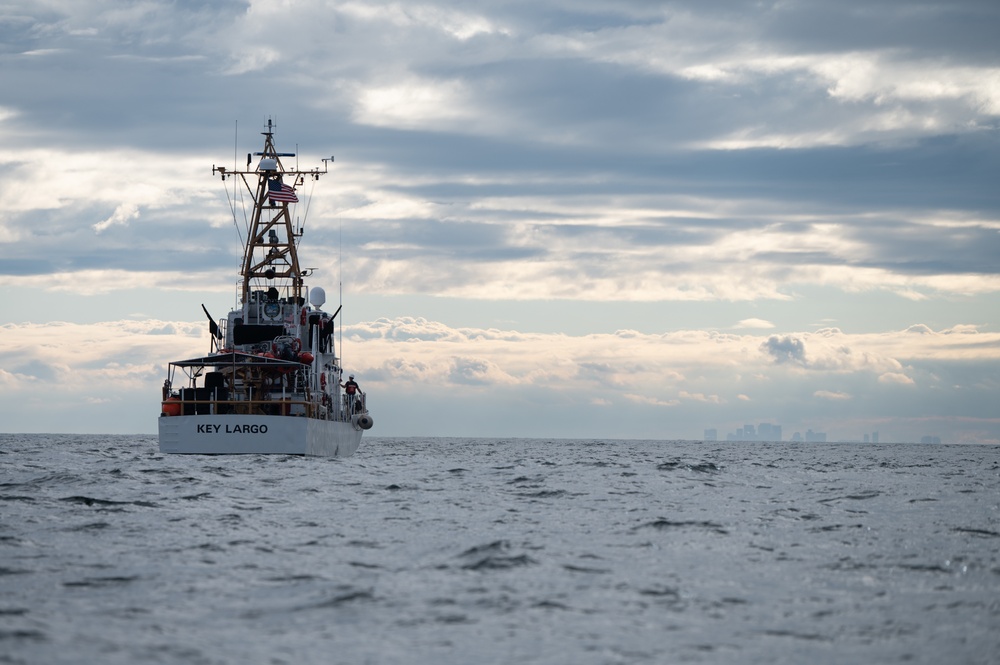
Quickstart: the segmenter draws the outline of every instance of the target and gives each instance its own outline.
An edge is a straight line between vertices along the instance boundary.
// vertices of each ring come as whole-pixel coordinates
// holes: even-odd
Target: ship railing
[[[187,399],[177,396],[161,401],[161,416],[198,415],[268,415],[301,416],[313,418],[330,419],[332,414],[321,404],[307,400],[286,398],[272,399],[237,400],[227,399]]]
[[[353,395],[346,394],[342,394],[341,412],[346,415],[345,420],[349,420],[351,415],[367,413],[366,396],[364,392],[360,391]]]
[[[213,388],[187,388],[172,393],[168,383],[164,388],[164,398],[161,403],[161,416],[190,415],[217,415],[232,414],[281,415],[302,416],[326,420],[349,421],[355,416],[367,413],[367,394],[361,391],[353,395],[340,393],[340,404],[325,397],[322,401],[278,393],[266,392],[262,394],[251,389],[249,396],[238,394],[231,398],[229,391]]]
[[[287,398],[263,399],[196,399],[187,398],[182,394],[169,397],[161,402],[161,416],[198,415],[224,415],[228,414],[247,415],[267,415],[300,416],[328,420],[349,421],[353,415],[367,413],[366,393],[360,392],[354,395],[342,394],[340,409],[331,409],[318,402],[302,399]]]

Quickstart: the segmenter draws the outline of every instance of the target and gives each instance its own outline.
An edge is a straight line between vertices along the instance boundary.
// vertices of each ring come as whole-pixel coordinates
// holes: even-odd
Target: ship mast
[[[247,170],[235,170],[213,166],[213,173],[221,173],[224,180],[230,176],[238,174],[253,197],[254,205],[240,273],[242,279],[240,301],[244,306],[253,299],[254,292],[258,292],[271,302],[282,298],[301,305],[305,302],[302,294],[304,273],[299,264],[296,241],[302,232],[296,233],[292,224],[291,205],[299,201],[294,188],[303,184],[307,176],[316,179],[327,172],[328,159],[323,159],[323,171],[316,168],[310,170],[286,169],[281,160],[296,157],[295,153],[278,153],[274,145],[272,120],[268,119],[262,151],[247,155]],[[260,158],[254,171],[250,169],[254,156]]]

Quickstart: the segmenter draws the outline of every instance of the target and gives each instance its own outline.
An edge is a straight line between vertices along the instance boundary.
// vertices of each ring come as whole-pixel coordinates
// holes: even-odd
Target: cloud
[[[814,396],[824,400],[839,401],[849,400],[853,398],[849,393],[842,392],[823,390],[818,390],[813,393]]]
[[[904,374],[900,373],[887,372],[888,373],[881,374],[878,378],[878,382],[888,384],[911,385],[915,383],[913,379]]]
[[[232,275],[215,269],[199,272],[193,268],[190,272],[180,271],[144,271],[138,268],[134,270],[115,269],[109,270],[99,269],[7,276],[5,280],[10,287],[25,291],[60,292],[86,296],[143,289],[210,292],[214,290],[230,292]]]
[[[788,363],[802,365],[806,365],[805,346],[801,339],[790,336],[775,336],[770,337],[761,345],[761,349],[771,356],[774,362],[780,364]]]
[[[768,329],[773,328],[776,326],[769,321],[757,318],[748,318],[740,321],[733,327],[739,329],[739,328]]]
[[[817,52],[798,36],[813,12],[834,23],[863,29],[851,11],[786,6],[725,8],[708,15],[691,5],[652,10],[606,2],[601,11],[497,8],[470,10],[439,2],[416,5],[301,2],[275,9],[265,3],[175,10],[154,1],[132,9],[99,13],[67,5],[33,16],[41,34],[58,35],[59,60],[45,65],[48,76],[86,51],[108,76],[126,76],[149,95],[169,95],[170,105],[145,97],[141,124],[79,100],[107,87],[78,73],[79,84],[61,86],[68,103],[54,104],[19,85],[17,68],[7,70],[7,88],[25,91],[7,110],[10,172],[0,188],[8,209],[42,222],[43,234],[14,216],[0,221],[6,234],[18,236],[20,259],[72,277],[98,256],[103,268],[144,272],[165,267],[126,265],[138,254],[174,264],[178,275],[219,263],[233,215],[205,171],[230,153],[230,122],[202,127],[168,111],[182,103],[211,108],[235,89],[277,89],[305,102],[295,124],[279,123],[279,141],[343,145],[350,166],[336,169],[336,191],[317,190],[309,230],[328,233],[333,212],[341,222],[357,286],[366,293],[528,300],[731,301],[793,300],[798,286],[818,284],[851,293],[887,290],[906,298],[997,293],[1000,285],[991,262],[998,250],[996,206],[981,198],[995,153],[981,136],[926,145],[891,143],[872,150],[882,134],[921,137],[979,132],[960,119],[970,112],[977,127],[994,121],[990,104],[970,105],[972,97],[993,98],[992,72],[966,55],[931,62],[917,55],[915,37],[896,48],[878,48],[847,36]],[[779,131],[808,136],[834,131],[845,139],[778,143],[792,151],[750,150],[742,157],[689,148],[689,136],[721,142],[733,136],[769,136]],[[939,129],[880,123],[880,114],[927,118],[929,109],[942,118]],[[928,27],[916,18],[880,5],[870,20]],[[44,114],[59,105],[87,132],[61,133],[67,123]],[[314,248],[328,270],[335,267],[330,237]],[[856,150],[811,150],[815,144],[859,145]],[[952,18],[975,14],[974,9],[936,8]],[[309,136],[287,136],[286,128],[316,127]],[[982,165],[939,173],[940,163]],[[101,238],[81,238],[80,226],[92,226]],[[142,210],[143,228],[128,224]],[[758,105],[765,118],[744,115]],[[34,174],[53,173],[43,184]]]
[[[465,99],[469,94],[460,81],[422,81],[415,79],[393,83],[389,87],[367,88],[358,92],[358,100],[353,118],[357,123],[406,129],[442,130],[460,126],[468,127],[476,118],[475,110]]]
[[[902,373],[903,361],[963,362],[971,348],[960,341],[963,336],[977,339],[975,349],[989,362],[1000,360],[1000,351],[995,350],[1000,334],[912,336],[906,329],[891,333],[849,334],[834,328],[767,337],[686,330],[655,334],[637,332],[575,335],[535,333],[466,327],[458,328],[421,318],[405,317],[356,324],[345,328],[345,340],[364,347],[365,371],[384,372],[387,379],[406,381],[406,374],[412,374],[417,381],[495,381],[499,384],[546,386],[557,390],[564,384],[598,390],[611,386],[625,390],[647,384],[674,397],[720,402],[728,398],[725,394],[693,387],[700,374],[720,372],[739,382],[737,375],[756,373],[766,377],[784,371],[798,377],[803,368],[819,377],[866,373],[869,377]],[[393,359],[391,366],[405,369],[390,372],[379,358]],[[728,392],[733,400],[746,392],[740,390]]]
[[[112,226],[117,225],[127,226],[129,221],[139,217],[139,212],[138,207],[133,204],[121,204],[115,210],[110,217],[93,225],[94,232],[100,233]]]
[[[459,385],[479,385],[484,386],[488,385],[509,384],[518,383],[515,379],[502,370],[492,361],[481,358],[454,358],[449,374],[450,382]]]
[[[716,404],[721,404],[726,401],[717,395],[706,395],[702,393],[690,393],[682,389],[678,394],[681,399]]]
[[[38,377],[31,374],[24,374],[17,372],[13,372],[0,368],[0,390],[14,394],[38,386],[40,382]]]
[[[573,335],[453,326],[427,319],[406,317],[348,324],[344,329],[344,362],[380,406],[380,423],[390,431],[404,431],[400,415],[413,409],[432,410],[443,395],[455,411],[481,412],[489,404],[503,403],[514,409],[525,399],[577,414],[575,423],[584,428],[591,407],[629,404],[634,435],[654,431],[655,410],[686,405],[670,426],[698,432],[713,422],[759,418],[757,409],[769,409],[786,423],[815,407],[796,396],[812,395],[820,403],[852,403],[861,414],[888,411],[904,421],[913,414],[937,413],[952,392],[959,401],[989,400],[996,390],[995,371],[1000,364],[999,333],[913,335],[908,332],[851,335],[835,329],[776,336],[735,335],[693,330],[654,334],[640,332]],[[45,400],[50,407],[71,411],[83,396],[101,397],[109,413],[128,407],[128,426],[148,431],[156,423],[153,415],[143,419],[144,409],[153,413],[168,361],[200,354],[209,347],[205,321],[122,320],[92,323],[6,324],[0,328],[0,395],[15,396],[24,404]],[[960,338],[981,338],[989,351],[971,372]],[[807,362],[776,362],[772,350],[798,358],[799,345],[810,349]],[[898,361],[888,362],[890,357],[908,358],[905,375]],[[22,422],[16,413],[4,413],[9,422]],[[908,376],[925,376],[921,382],[903,380]],[[566,435],[577,430],[567,421]]]
[[[664,399],[656,396],[630,393],[623,394],[623,397],[630,402],[655,407],[673,407],[678,406],[681,402],[677,399]]]

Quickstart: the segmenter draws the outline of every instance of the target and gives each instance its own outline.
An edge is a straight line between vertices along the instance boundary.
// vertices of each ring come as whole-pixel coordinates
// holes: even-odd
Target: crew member
[[[348,399],[348,404],[349,412],[352,413],[356,410],[355,406],[360,390],[358,383],[354,379],[353,373],[349,378],[347,382],[342,382],[341,385],[344,389]]]

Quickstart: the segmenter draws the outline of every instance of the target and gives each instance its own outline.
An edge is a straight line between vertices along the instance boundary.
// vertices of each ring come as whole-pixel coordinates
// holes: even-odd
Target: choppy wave
[[[266,456],[209,457],[160,455],[154,437],[0,435],[0,661],[15,663],[581,663],[696,663],[995,662],[1000,649],[1000,455],[998,447],[882,444],[745,444],[692,442],[446,439],[370,439],[348,460]]]

